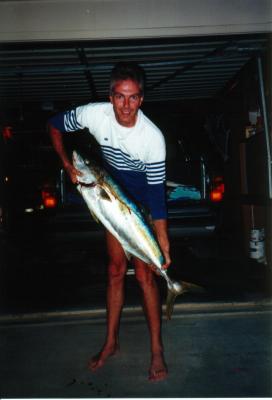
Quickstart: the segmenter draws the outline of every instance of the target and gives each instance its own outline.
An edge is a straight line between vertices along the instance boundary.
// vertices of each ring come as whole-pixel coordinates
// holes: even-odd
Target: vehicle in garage
[[[171,157],[167,162],[167,170],[166,189],[170,235],[176,235],[180,237],[203,236],[212,235],[218,232],[222,226],[224,193],[225,189],[223,171],[223,163],[216,155],[195,151],[191,142],[190,146],[180,139],[175,159]],[[99,226],[94,222],[83,200],[63,169],[58,171],[58,189],[59,207],[55,222],[60,228],[62,224],[71,224],[70,229],[98,230]],[[66,147],[70,153],[75,147],[87,158],[96,158],[101,164],[101,157],[99,149],[91,135],[87,132],[80,132],[65,137]]]
[[[8,232],[12,232],[21,231],[21,229],[30,230],[41,225],[54,215],[58,206],[58,193],[56,176],[54,170],[50,164],[54,163],[54,158],[48,150],[29,143],[29,138],[22,143],[22,137],[15,132],[4,145],[3,170],[2,197],[2,207],[1,224],[3,229]]]

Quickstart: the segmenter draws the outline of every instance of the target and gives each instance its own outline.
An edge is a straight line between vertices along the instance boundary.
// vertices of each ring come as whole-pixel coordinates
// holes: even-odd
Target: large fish
[[[90,162],[85,161],[75,150],[73,153],[73,166],[82,173],[77,188],[83,197],[91,213],[95,219],[103,224],[105,228],[113,234],[121,244],[128,258],[134,256],[142,260],[166,280],[168,289],[166,309],[166,314],[169,320],[172,313],[174,301],[177,295],[185,293],[192,284],[185,282],[180,283],[171,279],[168,275],[166,270],[162,268],[164,262],[164,258],[151,226],[144,214],[140,209],[119,186],[105,170]]]

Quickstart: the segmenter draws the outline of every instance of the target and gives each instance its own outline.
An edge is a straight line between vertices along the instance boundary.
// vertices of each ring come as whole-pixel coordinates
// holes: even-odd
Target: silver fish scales
[[[153,270],[154,270],[166,280],[168,291],[166,309],[167,318],[170,319],[173,309],[174,301],[177,295],[187,292],[190,287],[195,285],[185,282],[181,282],[173,281],[168,275],[166,270],[162,268],[164,262],[164,258],[150,223],[138,206],[132,200],[120,187],[105,170],[90,162],[85,162],[83,158],[75,151],[73,153],[73,164],[75,168],[81,172],[82,176],[79,177],[79,182],[77,188],[83,197],[94,219],[102,223],[106,229],[114,235],[121,244],[128,258],[134,256],[142,260]]]

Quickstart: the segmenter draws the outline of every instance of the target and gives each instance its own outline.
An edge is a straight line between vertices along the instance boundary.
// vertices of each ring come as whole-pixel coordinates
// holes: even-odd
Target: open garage
[[[101,0],[6,0],[0,2],[0,333],[1,368],[0,397],[200,397],[262,397],[271,396],[271,286],[272,240],[271,207],[272,192],[271,149],[271,2],[267,0],[167,0]],[[154,327],[154,314],[161,318],[166,364],[160,351],[160,372],[153,347],[149,376],[169,372],[167,379],[154,385],[148,383],[146,373],[148,336],[141,307],[139,270],[129,260],[122,294],[125,299],[121,331],[122,357],[111,359],[96,375],[86,368],[90,363],[89,351],[95,354],[106,329],[106,316],[111,304],[116,302],[116,292],[112,291],[114,302],[106,304],[107,278],[111,278],[105,246],[104,230],[93,218],[53,149],[48,132],[48,120],[58,113],[92,102],[108,102],[109,75],[114,65],[121,61],[137,62],[145,71],[146,81],[142,110],[163,132],[166,144],[166,190],[169,234],[172,262],[168,270],[168,278],[185,290],[176,300],[171,322],[165,320],[166,281],[150,273],[153,283],[143,294],[145,311],[152,286],[158,288],[163,308],[146,314],[151,332]],[[86,129],[67,134],[63,140],[70,157],[75,149],[87,159],[100,158],[99,147]],[[102,361],[102,351],[90,360],[97,364]],[[122,206],[131,213],[133,208],[121,202]],[[105,190],[102,197],[109,201]],[[91,190],[93,182],[85,185]]]

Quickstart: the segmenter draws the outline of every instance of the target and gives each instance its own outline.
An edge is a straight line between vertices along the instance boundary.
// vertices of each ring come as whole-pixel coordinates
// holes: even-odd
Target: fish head
[[[79,178],[79,183],[84,183],[82,184],[88,185],[95,184],[98,180],[99,177],[95,167],[90,164],[89,162],[85,161],[83,157],[74,150],[72,156],[73,165],[77,170],[81,172],[82,175]]]

